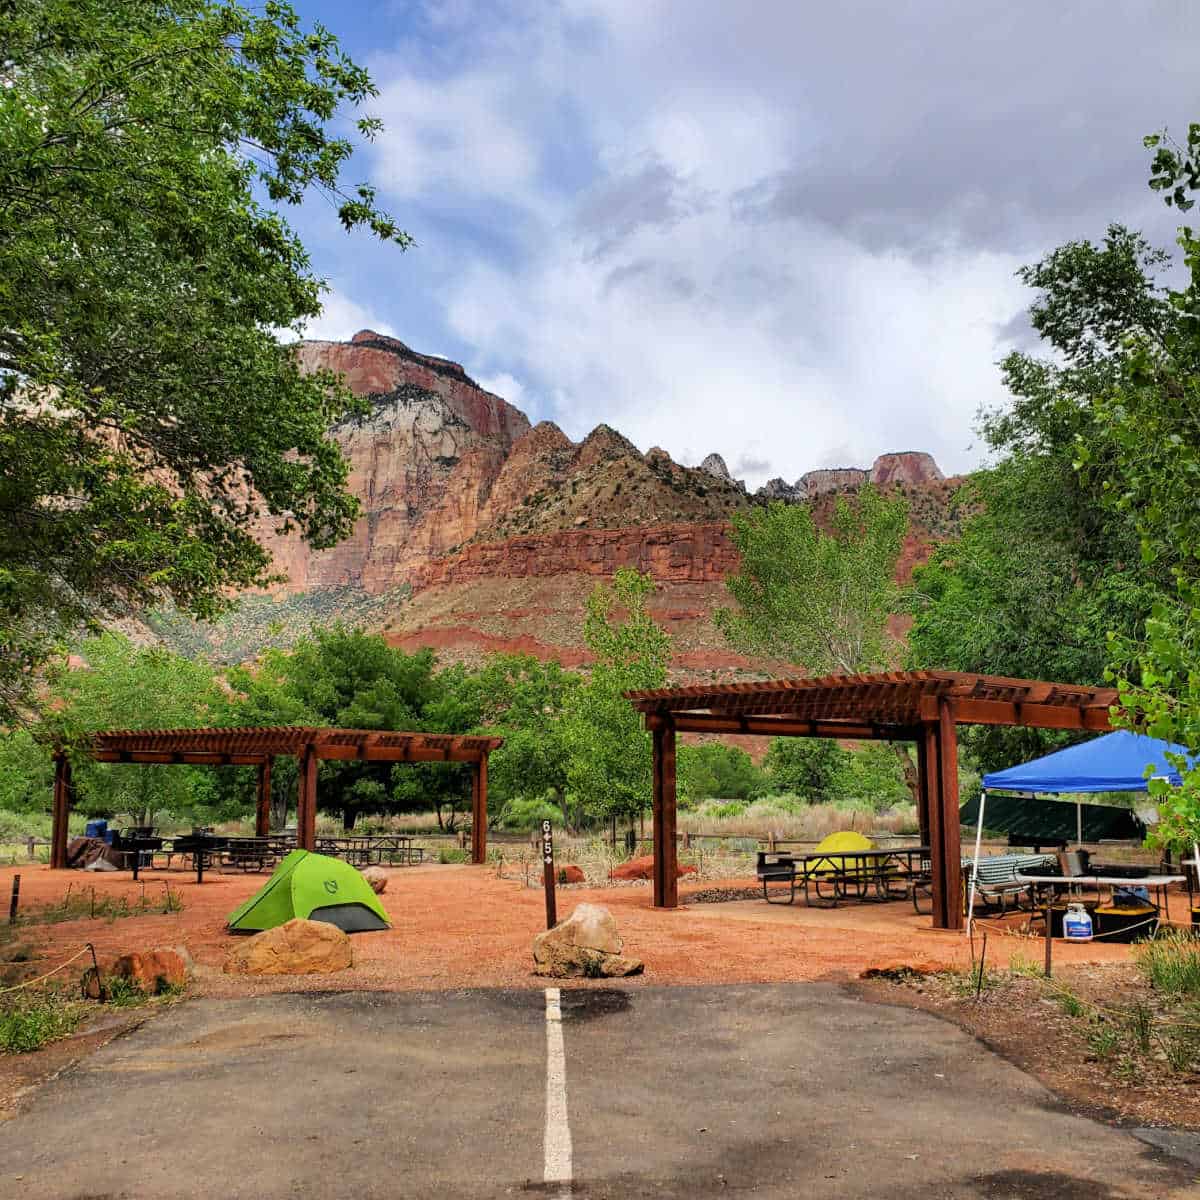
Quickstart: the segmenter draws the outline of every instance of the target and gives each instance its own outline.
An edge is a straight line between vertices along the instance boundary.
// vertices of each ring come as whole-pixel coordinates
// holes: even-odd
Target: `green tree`
[[[1098,415],[1100,401],[1120,382],[1128,365],[1130,339],[1160,344],[1173,335],[1178,319],[1156,279],[1168,258],[1135,233],[1114,224],[1101,243],[1070,242],[1019,273],[1036,294],[1029,318],[1045,344],[1045,356],[1011,353],[1001,365],[1011,404],[983,416],[979,431],[999,462],[969,479],[958,499],[970,513],[957,540],[939,546],[928,564],[914,572],[914,622],[909,639],[909,665],[1092,684],[1102,680],[1108,659],[1108,634],[1139,637],[1146,618],[1167,581],[1164,573],[1143,562],[1132,515],[1108,506],[1102,473],[1077,471],[1081,448],[1092,463],[1111,464],[1117,451],[1110,430]],[[1065,741],[1063,734],[981,727],[964,730],[964,742],[986,771],[1037,754]]]
[[[584,637],[594,659],[587,681],[573,691],[560,724],[566,759],[567,793],[587,820],[633,819],[645,808],[651,793],[652,751],[650,734],[643,729],[640,714],[623,698],[626,691],[664,686],[670,654],[670,639],[647,612],[646,603],[656,588],[652,579],[631,569],[618,569],[610,585],[598,585],[589,598]]]
[[[383,637],[335,624],[300,640],[291,651],[267,650],[254,670],[234,669],[228,676],[238,695],[232,706],[239,724],[305,724],[351,728],[462,733],[467,726],[446,727],[451,712],[465,722],[467,716],[447,704],[446,689],[436,670],[436,659],[428,648],[410,655],[388,645]],[[391,764],[350,761],[324,761],[319,767],[318,794],[321,809],[340,812],[346,829],[352,829],[361,812],[404,811],[434,805],[440,817],[461,810],[470,787],[469,774],[460,764]],[[280,760],[278,792],[273,778],[273,797],[288,796],[295,786],[295,762]]]
[[[296,528],[315,547],[332,545],[350,531],[358,506],[346,491],[347,465],[327,429],[357,408],[349,392],[327,373],[304,376],[276,331],[294,331],[320,311],[324,286],[281,211],[314,191],[333,201],[340,223],[404,248],[409,240],[378,207],[371,189],[342,183],[354,142],[375,136],[377,121],[346,119],[375,93],[369,77],[320,25],[306,30],[287,4],[272,0],[259,12],[229,0],[25,0],[0,6],[0,595],[0,722],[27,712],[41,663],[80,627],[168,600],[199,618],[211,616],[235,589],[264,581],[270,559],[254,536],[261,527]]]
[[[678,780],[680,793],[690,801],[702,800],[712,798],[750,800],[762,794],[766,780],[763,772],[744,749],[715,742],[706,742],[696,745],[681,745],[678,749]]]
[[[848,753],[834,739],[781,737],[772,740],[763,764],[768,784],[772,792],[797,794],[817,803],[833,800],[840,772],[844,770]]]
[[[230,720],[229,702],[210,664],[182,657],[157,646],[139,647],[117,633],[108,633],[83,643],[77,651],[82,663],[57,669],[50,678],[53,701],[38,733],[45,747],[55,743],[78,749],[93,732],[104,729],[167,729],[226,725]],[[78,809],[88,814],[129,815],[136,824],[153,824],[156,812],[203,821],[238,812],[237,803],[223,804],[214,768],[176,765],[100,764],[81,754],[72,754]],[[252,775],[246,768],[226,768],[231,774]]]
[[[835,505],[829,533],[819,528],[809,507],[778,502],[750,513],[733,515],[733,539],[741,559],[740,569],[726,578],[727,588],[738,607],[717,612],[717,623],[731,643],[742,652],[787,661],[814,675],[879,671],[892,667],[901,647],[888,628],[889,618],[899,610],[903,593],[896,581],[896,571],[908,526],[908,502],[900,495],[886,497],[868,485],[852,501],[840,496]],[[906,747],[893,745],[915,799],[919,781]]]
[[[1200,324],[1200,240],[1190,227],[1182,226],[1178,237],[1187,271],[1185,286],[1167,293],[1172,319],[1160,334],[1135,329],[1127,340],[1127,356],[1119,383],[1096,401],[1096,416],[1115,449],[1109,458],[1101,458],[1081,439],[1077,453],[1083,479],[1098,482],[1110,512],[1133,523],[1139,536],[1142,561],[1172,581],[1154,605],[1141,638],[1116,636],[1112,639],[1113,670],[1121,688],[1121,722],[1200,752],[1200,510],[1195,501],[1200,474]],[[1154,154],[1150,185],[1182,212],[1191,208],[1200,179],[1200,124],[1191,124],[1183,146],[1160,134],[1146,139]],[[1194,850],[1200,839],[1200,769],[1180,758],[1183,787],[1175,790],[1156,780],[1149,785],[1159,804],[1160,823],[1153,836],[1159,844]]]
[[[741,560],[740,569],[726,578],[726,587],[738,607],[717,612],[717,624],[734,646],[748,653],[793,663],[814,674],[849,673],[886,669],[896,658],[899,646],[888,630],[888,618],[898,610],[901,593],[894,576],[908,526],[907,503],[902,496],[885,497],[872,487],[865,487],[853,501],[840,496],[835,504],[829,533],[818,527],[808,506],[777,503],[732,517],[733,539]]]

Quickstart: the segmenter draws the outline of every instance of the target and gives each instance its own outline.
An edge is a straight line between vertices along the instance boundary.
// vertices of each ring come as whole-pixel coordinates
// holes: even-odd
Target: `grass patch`
[[[10,997],[0,998],[0,1053],[23,1053],[37,1050],[49,1043],[67,1036],[75,1030],[86,1014],[86,1006],[80,1001],[70,997],[62,988],[48,987],[43,989],[11,993]]]
[[[94,887],[77,888],[71,883],[60,902],[22,911],[18,917],[18,925],[51,924],[83,919],[102,919],[110,921],[123,918],[153,914],[160,915],[181,912],[184,906],[182,895],[168,886],[158,895],[148,895],[144,885],[139,896],[98,894]]]
[[[468,854],[466,850],[458,847],[440,847],[438,854],[438,862],[444,864],[459,864],[468,862]]]
[[[1200,941],[1188,933],[1171,930],[1138,947],[1135,956],[1138,967],[1152,988],[1169,998],[1200,998]]]

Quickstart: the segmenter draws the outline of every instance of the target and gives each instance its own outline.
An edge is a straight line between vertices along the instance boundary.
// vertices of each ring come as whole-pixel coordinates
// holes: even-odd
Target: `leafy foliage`
[[[1108,658],[1108,634],[1137,638],[1165,582],[1163,571],[1144,565],[1132,516],[1107,504],[1103,470],[1077,471],[1080,455],[1099,467],[1113,463],[1117,448],[1099,407],[1127,370],[1130,338],[1159,344],[1173,335],[1177,320],[1155,277],[1168,260],[1135,233],[1113,224],[1101,244],[1071,242],[1019,273],[1037,293],[1029,319],[1046,344],[1047,358],[1014,351],[1002,363],[1004,380],[1013,398],[1008,408],[983,415],[980,432],[1000,461],[969,479],[958,502],[973,510],[958,539],[940,546],[928,565],[915,571],[910,665],[1094,684],[1103,678]],[[1064,743],[1062,735],[998,728],[965,729],[964,741],[986,771]]]
[[[712,798],[750,800],[764,793],[766,780],[763,772],[744,749],[717,742],[706,742],[698,745],[679,745],[677,753],[677,770],[679,794],[689,802]]]
[[[808,797],[815,802],[821,802],[832,798],[835,782],[843,768],[846,752],[833,739],[803,738],[777,738],[771,742],[763,764],[771,792],[776,793],[792,793]]]
[[[278,211],[315,190],[332,199],[341,223],[402,247],[410,240],[377,205],[370,187],[344,189],[342,180],[353,146],[342,118],[375,94],[370,79],[320,26],[305,30],[288,4],[271,0],[260,13],[230,0],[28,0],[0,8],[0,502],[0,719],[9,722],[27,706],[36,670],[52,651],[81,626],[167,600],[202,618],[218,612],[231,589],[263,581],[270,559],[253,535],[261,523],[299,530],[315,547],[332,545],[350,530],[358,505],[346,492],[347,465],[327,429],[358,408],[351,394],[326,372],[305,376],[274,331],[295,329],[320,311],[323,282],[313,274],[303,244]],[[375,136],[379,123],[363,117],[354,126],[358,140]]]
[[[841,496],[834,509],[831,533],[818,528],[808,507],[779,502],[732,518],[734,540],[742,566],[725,581],[737,608],[718,612],[717,623],[733,645],[748,653],[789,661],[815,674],[860,672],[887,668],[894,660],[897,647],[887,628],[888,617],[897,610],[900,592],[894,578],[907,527],[907,503],[902,496],[884,497],[868,486],[852,502]]]

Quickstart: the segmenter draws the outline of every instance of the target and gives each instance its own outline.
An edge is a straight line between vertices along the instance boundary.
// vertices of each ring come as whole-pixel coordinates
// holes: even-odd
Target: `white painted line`
[[[565,1053],[563,1037],[560,988],[546,988],[546,1011],[547,1061],[544,1148],[544,1183],[562,1185],[554,1194],[560,1197],[570,1196],[572,1191],[572,1146],[567,1110]]]

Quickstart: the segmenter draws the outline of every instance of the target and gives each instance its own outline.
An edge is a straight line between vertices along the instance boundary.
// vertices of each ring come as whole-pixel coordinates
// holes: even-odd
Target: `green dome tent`
[[[283,859],[263,888],[231,913],[228,919],[228,928],[234,932],[257,932],[273,928],[293,918],[300,918],[331,923],[348,933],[386,929],[390,926],[388,916],[368,883],[356,869],[337,859],[297,848]]]

